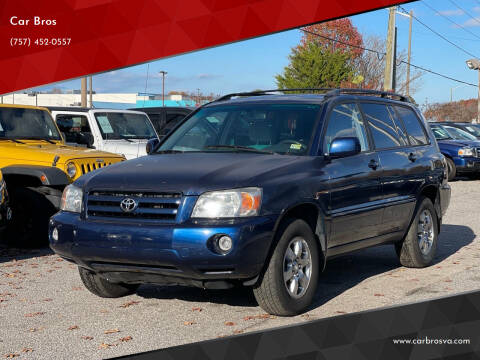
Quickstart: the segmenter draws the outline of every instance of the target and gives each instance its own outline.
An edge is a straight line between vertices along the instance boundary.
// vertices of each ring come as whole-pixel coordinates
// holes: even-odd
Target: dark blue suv
[[[375,91],[310,89],[310,95],[291,90],[277,90],[227,95],[194,111],[144,157],[104,168],[87,174],[65,189],[61,211],[51,219],[49,234],[52,249],[62,257],[78,264],[81,278],[91,292],[102,297],[117,297],[133,293],[141,283],[193,285],[204,288],[228,288],[237,285],[251,286],[259,305],[271,314],[284,315],[298,314],[310,306],[327,259],[378,244],[394,244],[401,264],[410,267],[425,267],[432,263],[436,251],[441,221],[450,201],[445,158],[440,152],[434,137],[417,108],[403,96]]]
[[[446,158],[448,169],[448,180],[451,181],[459,174],[470,176],[476,176],[480,175],[480,140],[470,133],[458,127],[445,124],[430,123],[430,126],[437,141],[441,152]]]

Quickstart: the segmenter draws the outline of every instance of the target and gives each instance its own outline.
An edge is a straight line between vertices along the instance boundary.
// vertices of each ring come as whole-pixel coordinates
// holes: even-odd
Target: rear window
[[[412,145],[424,145],[428,143],[428,141],[423,128],[417,115],[411,109],[401,106],[396,106],[396,108],[398,115],[403,122],[408,135],[409,140]]]
[[[404,137],[403,130],[395,121],[393,112],[390,106],[387,106],[383,104],[375,103],[362,103],[361,106],[363,110],[373,138],[376,149],[386,149],[404,146],[408,143]]]

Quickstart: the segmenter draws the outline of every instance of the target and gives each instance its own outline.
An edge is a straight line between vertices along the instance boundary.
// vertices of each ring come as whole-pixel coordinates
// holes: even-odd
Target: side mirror
[[[79,132],[81,133],[77,133],[77,135],[76,142],[81,145],[85,145],[89,148],[93,147],[94,142],[94,138],[92,134],[91,133]]]
[[[330,151],[329,156],[332,158],[339,158],[351,156],[355,155],[361,152],[361,146],[358,137],[338,137],[340,138],[335,138],[332,142],[330,146]]]
[[[149,140],[148,141],[146,145],[146,152],[149,156],[154,151],[160,142],[158,138],[153,138]]]

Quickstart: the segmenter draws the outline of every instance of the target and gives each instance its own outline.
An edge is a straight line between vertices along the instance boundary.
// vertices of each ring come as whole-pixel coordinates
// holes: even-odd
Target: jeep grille
[[[179,207],[181,203],[182,197],[181,193],[134,192],[120,191],[89,191],[87,198],[86,215],[90,218],[101,218],[105,219],[112,218],[119,218],[135,220],[142,220],[159,222],[175,222]],[[126,199],[130,199],[135,201],[136,205],[132,211],[125,211],[121,206],[121,202]]]
[[[112,164],[112,162],[97,162],[94,160],[92,161],[82,161],[79,165],[81,169],[82,175],[83,175],[94,170],[99,169]]]

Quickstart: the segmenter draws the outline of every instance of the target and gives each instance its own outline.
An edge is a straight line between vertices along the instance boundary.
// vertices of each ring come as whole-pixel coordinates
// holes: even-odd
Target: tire
[[[318,285],[319,269],[319,251],[318,243],[310,227],[304,220],[292,219],[285,223],[279,239],[262,279],[253,289],[254,295],[259,305],[269,314],[281,316],[293,316],[306,310],[313,300]],[[302,246],[302,253],[296,245],[299,241]],[[292,293],[286,288],[291,284]],[[300,256],[295,255],[295,249],[299,252]],[[289,267],[290,272],[283,271]],[[292,285],[296,281],[297,287]],[[296,263],[299,259],[302,263]],[[308,283],[308,275],[310,275]],[[307,264],[309,259],[309,266]]]
[[[452,159],[448,158],[446,158],[447,164],[447,168],[448,174],[447,172],[448,177],[448,181],[452,181],[455,179],[456,175],[456,168],[455,164]]]
[[[29,247],[39,247],[48,245],[48,227],[49,219],[56,211],[55,207],[41,194],[30,188],[14,188],[9,191],[10,205],[12,212],[12,218],[7,230],[7,243],[9,246],[22,248]]]
[[[407,234],[401,243],[395,243],[395,248],[401,264],[406,267],[415,268],[422,268],[431,265],[436,253],[438,241],[438,218],[432,201],[428,198],[422,196],[419,201],[414,217],[411,223]],[[422,223],[427,224],[426,228]]]
[[[130,295],[135,293],[139,286],[140,285],[135,284],[113,283],[93,272],[79,266],[79,271],[80,277],[85,287],[93,294],[103,298],[116,298],[125,296]]]

